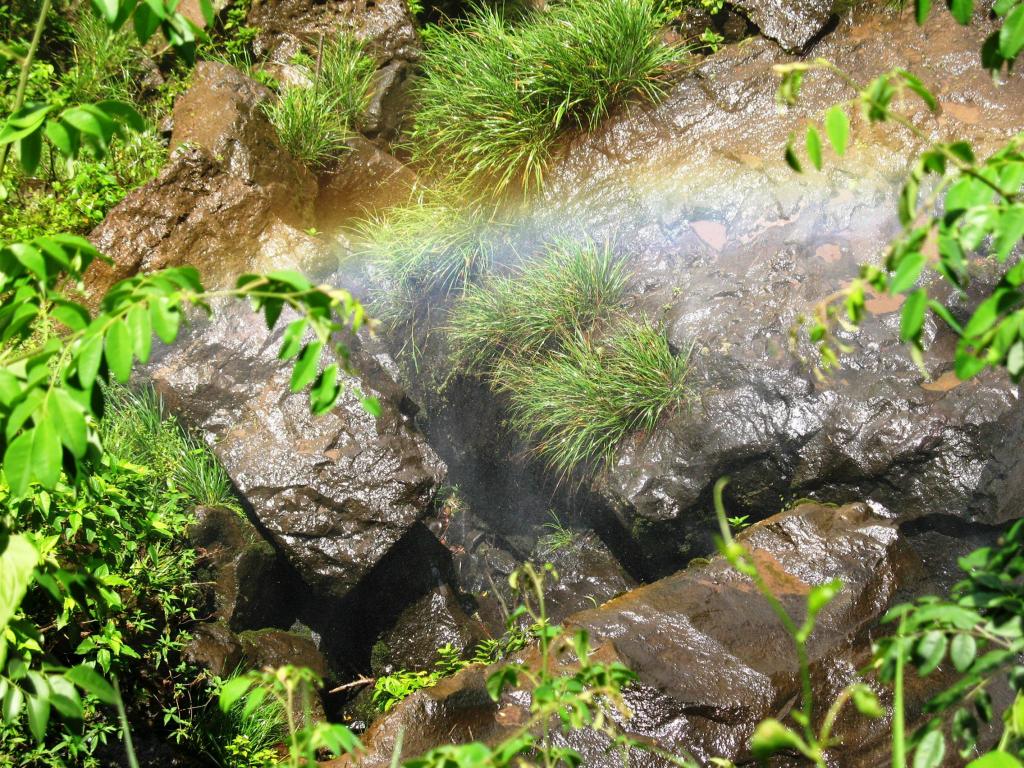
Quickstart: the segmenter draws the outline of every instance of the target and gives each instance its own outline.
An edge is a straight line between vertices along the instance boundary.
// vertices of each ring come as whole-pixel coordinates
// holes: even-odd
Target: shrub
[[[424,75],[417,88],[418,107],[411,135],[413,159],[478,189],[488,186],[496,194],[511,185],[539,187],[557,135],[565,127],[593,128],[610,110],[631,98],[656,98],[661,94],[667,74],[684,53],[682,48],[665,45],[659,38],[660,17],[652,0],[576,0],[551,6],[546,12],[529,12],[512,25],[501,11],[480,7],[463,21],[433,29],[423,63]]]
[[[350,35],[341,35],[324,46],[318,66],[310,65],[308,73],[311,83],[308,87],[292,86],[283,89],[279,99],[266,107],[267,114],[274,126],[283,145],[293,157],[312,169],[324,168],[340,156],[359,116],[365,108],[374,71],[373,62],[364,55],[362,44]]]
[[[448,332],[456,365],[477,373],[489,372],[503,357],[533,356],[551,347],[553,343],[568,341],[581,332],[590,332],[596,322],[605,317],[619,305],[626,277],[622,263],[614,258],[608,248],[599,248],[590,242],[580,245],[566,242],[553,245],[541,259],[529,263],[513,277],[493,276],[480,286],[470,286],[454,308]]]
[[[534,441],[537,453],[553,468],[565,476],[580,465],[593,467],[612,458],[617,447],[630,433],[651,431],[666,410],[683,402],[688,358],[673,354],[664,335],[647,322],[626,321],[618,331],[604,340],[590,340],[580,334],[558,351],[537,360],[504,359],[494,372],[493,387],[508,395],[511,426]]]
[[[189,736],[190,742],[220,768],[261,768],[279,764],[274,747],[284,741],[287,735],[286,718],[283,709],[273,697],[267,697],[257,703],[251,710],[247,711],[246,702],[236,701],[225,713],[217,704],[223,685],[237,678],[237,671],[222,681],[217,677],[211,682],[209,699],[197,718],[193,718],[194,727]]]
[[[88,102],[112,99],[132,102],[137,92],[136,81],[140,71],[141,53],[130,30],[125,28],[117,32],[110,32],[105,22],[85,9],[72,23],[71,28],[73,44],[73,65],[62,78],[61,89],[69,103]]]

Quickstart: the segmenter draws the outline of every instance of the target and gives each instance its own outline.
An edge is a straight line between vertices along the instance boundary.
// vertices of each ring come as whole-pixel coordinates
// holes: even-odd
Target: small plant
[[[545,554],[552,554],[560,550],[571,547],[576,541],[577,533],[572,529],[562,524],[555,511],[551,509],[549,513],[551,520],[543,524],[543,528],[550,532],[539,538],[538,545]]]
[[[622,261],[614,257],[608,247],[600,248],[591,243],[576,244],[566,242],[553,245],[541,258],[528,262],[513,277],[493,276],[478,286],[469,286],[454,308],[447,332],[455,365],[470,372],[489,374],[502,359],[531,358],[573,339],[579,333],[591,333],[597,322],[606,318],[618,308],[622,298],[626,277]]]
[[[538,361],[505,361],[495,370],[493,386],[508,396],[511,426],[534,441],[537,453],[554,469],[565,477],[577,467],[598,465],[610,461],[621,442],[633,432],[651,432],[665,411],[684,401],[687,357],[673,354],[663,334],[646,322],[628,321],[610,337],[595,341],[578,336],[562,349]]]
[[[294,158],[312,169],[324,168],[339,157],[354,129],[356,120],[365,108],[373,73],[373,62],[365,56],[362,46],[354,37],[343,33],[325,45],[319,62],[311,67],[308,73],[311,82],[310,86],[291,86],[284,89],[278,100],[267,105],[265,109],[283,145]]]
[[[480,6],[468,18],[443,27],[433,28],[423,63],[424,77],[416,89],[419,102],[411,137],[414,159],[454,182],[496,194],[510,187],[539,187],[559,133],[565,128],[593,129],[612,109],[633,98],[653,100],[662,94],[668,75],[685,51],[662,43],[658,36],[660,17],[652,0],[578,0],[551,5],[542,12],[528,12],[512,21],[502,11]]]
[[[732,530],[738,533],[750,527],[751,523],[749,521],[749,515],[745,515],[741,516],[735,516],[727,518],[727,522]]]
[[[239,677],[241,673],[237,671],[224,680],[217,678],[211,679],[210,696],[206,705],[193,719],[193,725],[188,737],[190,742],[220,768],[262,768],[266,765],[277,765],[277,754],[273,748],[287,738],[286,716],[280,704],[273,696],[265,698],[252,708],[247,708],[245,702],[237,701],[225,711],[217,703],[224,685]]]

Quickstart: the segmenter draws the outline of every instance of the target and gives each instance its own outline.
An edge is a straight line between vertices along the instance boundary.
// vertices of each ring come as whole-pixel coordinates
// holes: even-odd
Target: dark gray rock
[[[361,354],[358,340],[351,340],[357,377],[345,377],[346,390],[333,410],[319,418],[310,414],[307,393],[290,394],[290,366],[276,359],[280,330],[269,335],[260,316],[237,304],[218,310],[215,322],[199,322],[192,332],[150,367],[149,376],[172,409],[190,426],[206,436],[257,521],[317,595],[339,597],[348,593],[426,512],[445,468],[415,429],[404,394],[374,357]],[[364,409],[355,390],[379,397],[383,413],[377,420]]]
[[[743,13],[759,28],[763,35],[779,43],[786,52],[797,53],[805,50],[814,39],[819,36],[833,18],[835,0],[731,0],[730,5]]]
[[[488,636],[480,623],[469,618],[450,587],[443,584],[403,610],[393,627],[379,639],[376,652],[371,659],[374,674],[385,674],[399,669],[412,670],[432,669],[438,658],[437,650],[444,646],[452,646],[462,655]]]
[[[86,275],[90,295],[99,297],[112,283],[140,272],[182,265],[195,266],[209,286],[230,284],[238,274],[272,264],[277,268],[295,264],[299,255],[314,259],[321,250],[318,242],[301,231],[313,224],[313,205],[317,191],[316,180],[284,151],[261,107],[271,91],[227,65],[215,62],[198,63],[191,88],[175,105],[171,156],[155,179],[130,193],[89,236],[93,242],[113,263],[96,262]]]

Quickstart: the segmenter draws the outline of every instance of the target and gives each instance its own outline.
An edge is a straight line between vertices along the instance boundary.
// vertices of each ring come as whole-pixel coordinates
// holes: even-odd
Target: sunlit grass
[[[566,477],[579,466],[594,469],[612,460],[618,447],[630,434],[651,432],[666,411],[684,402],[687,356],[673,354],[663,333],[647,322],[625,321],[614,334],[598,341],[579,336],[558,351],[539,359],[504,359],[494,372],[492,385],[508,397],[511,427],[532,440],[536,451],[553,470]]]
[[[654,100],[662,94],[675,65],[688,53],[681,47],[666,45],[659,36],[661,21],[653,0],[572,0],[510,19],[500,10],[480,6],[465,19],[443,27],[432,28],[423,62],[423,75],[416,88],[417,107],[411,138],[414,160],[456,183],[462,183],[482,194],[497,194],[510,187],[540,187],[557,137],[566,128],[591,129],[613,109],[630,100]]]
[[[493,276],[479,285],[470,286],[454,308],[448,330],[454,362],[461,369],[479,373],[489,371],[504,357],[531,357],[575,337],[579,332],[591,330],[596,322],[615,310],[621,301],[625,280],[623,266],[607,247],[601,248],[591,243],[577,244],[566,242],[553,245],[541,258],[528,262],[512,276]]]

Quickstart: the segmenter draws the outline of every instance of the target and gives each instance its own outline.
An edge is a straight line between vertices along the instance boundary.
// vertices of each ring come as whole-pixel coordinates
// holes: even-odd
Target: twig
[[[376,682],[376,678],[369,677],[362,675],[357,679],[334,688],[328,692],[332,694],[359,687],[372,684]]]

